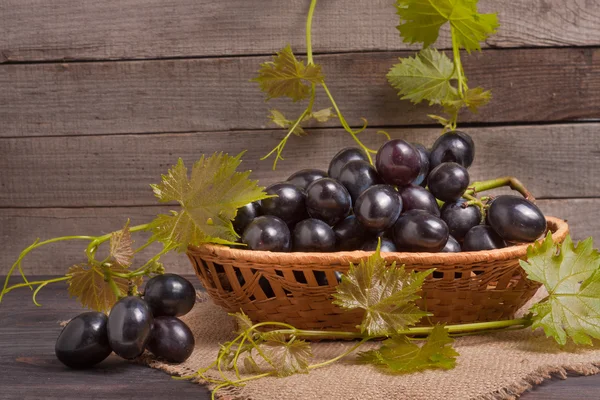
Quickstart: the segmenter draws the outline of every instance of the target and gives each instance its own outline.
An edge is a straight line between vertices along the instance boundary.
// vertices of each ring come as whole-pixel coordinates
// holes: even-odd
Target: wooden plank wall
[[[250,82],[260,62],[289,42],[298,54],[305,51],[303,40],[308,0],[223,0],[108,0],[101,2],[70,0],[0,0],[0,240],[0,274],[5,273],[22,249],[35,239],[71,234],[102,234],[119,228],[128,217],[140,224],[166,208],[157,206],[149,187],[180,156],[190,163],[204,153],[220,150],[234,153],[248,148],[244,165],[265,183],[278,181],[301,167],[325,166],[338,148],[353,144],[335,120],[310,130],[308,137],[291,139],[278,171],[270,171],[271,163],[257,160],[278,142],[283,133],[265,122],[269,107],[276,106],[289,113],[298,112],[299,106],[278,100],[266,105],[255,84]],[[499,11],[501,30],[485,43],[483,52],[466,57],[464,62],[471,84],[493,89],[494,101],[477,115],[464,115],[463,126],[476,141],[477,159],[471,170],[474,180],[515,174],[536,194],[545,213],[569,219],[574,237],[580,239],[594,234],[600,242],[600,9],[600,0],[479,0],[482,11]],[[428,108],[399,101],[384,75],[397,58],[413,53],[416,48],[403,44],[397,33],[393,0],[331,0],[318,2],[312,39],[317,62],[322,63],[330,88],[347,118],[354,127],[367,117],[371,129],[361,135],[374,148],[382,139],[373,132],[386,128],[393,136],[430,145],[440,131],[427,119]],[[25,268],[39,274],[59,273],[82,256],[81,245],[69,242],[32,254]],[[172,271],[191,272],[185,257],[175,254],[165,260]],[[440,46],[449,47],[446,32]],[[316,105],[327,105],[321,96]]]

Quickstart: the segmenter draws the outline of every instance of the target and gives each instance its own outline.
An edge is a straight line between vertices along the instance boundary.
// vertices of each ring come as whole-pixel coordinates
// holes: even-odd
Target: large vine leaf
[[[387,75],[387,79],[392,86],[397,89],[400,97],[404,100],[409,100],[416,104],[424,100],[428,100],[430,105],[435,104],[440,104],[460,100],[459,94],[456,88],[452,85],[453,80],[457,78],[457,72],[454,67],[454,63],[444,54],[432,48],[428,48],[423,50],[414,57],[400,58],[400,63],[393,66]]]
[[[406,43],[423,43],[423,47],[427,47],[438,40],[440,28],[449,21],[458,45],[470,52],[474,50],[480,50],[480,43],[486,40],[488,36],[494,33],[499,26],[496,14],[482,14],[477,11],[477,0],[396,0],[397,13],[400,18],[400,23],[397,28]]]
[[[322,83],[324,78],[321,71],[321,67],[316,64],[311,64],[305,65],[303,61],[298,61],[293,53],[290,45],[288,45],[273,57],[273,61],[262,63],[257,77],[252,80],[259,83],[261,90],[267,94],[267,100],[279,97],[289,97],[294,101],[298,101],[307,97],[311,90],[311,84],[317,84]]]
[[[70,276],[68,289],[70,296],[77,298],[83,306],[101,312],[108,312],[117,301],[116,296],[109,284],[105,279],[105,275],[101,268],[97,266],[83,265],[75,265],[69,269],[68,274]],[[127,293],[130,285],[129,279],[111,276],[115,283],[122,293]],[[128,268],[117,264],[110,267],[111,271],[116,273],[125,274],[129,272]],[[131,284],[138,286],[142,283],[142,277],[131,278]]]
[[[403,266],[399,267],[394,263],[388,267],[378,250],[366,260],[362,260],[359,265],[351,264],[348,273],[342,276],[342,281],[337,287],[333,303],[347,309],[362,309],[366,312],[360,326],[361,332],[371,335],[390,335],[418,322],[423,316],[432,315],[419,309],[413,301],[419,298],[418,294],[425,279],[434,269],[422,272],[406,272]]]
[[[569,235],[561,245],[555,245],[549,232],[544,242],[536,242],[527,249],[527,261],[521,261],[521,266],[528,273],[528,278],[541,283],[545,286],[549,294],[546,300],[534,305],[530,310],[533,314],[533,328],[542,327],[548,337],[553,337],[559,344],[564,345],[570,337],[574,343],[592,345],[592,338],[600,339],[600,253],[593,248],[592,237],[574,245]]]
[[[151,185],[160,202],[168,202],[177,201],[183,208],[179,211],[171,211],[171,215],[160,215],[150,224],[153,235],[152,240],[160,241],[169,246],[175,246],[180,251],[185,251],[189,245],[198,245],[204,243],[232,243],[238,237],[232,226],[232,222],[239,208],[251,202],[260,200],[268,197],[263,187],[258,186],[258,181],[248,179],[251,171],[237,172],[236,168],[240,165],[242,153],[234,157],[221,153],[215,153],[210,157],[201,159],[193,165],[190,177],[182,159],[163,176],[160,184]]]
[[[432,368],[451,369],[455,367],[456,363],[456,358],[459,354],[452,346],[453,340],[443,326],[437,325],[433,329],[426,342],[420,347],[405,336],[396,336],[384,341],[380,349],[359,353],[359,361],[379,365],[398,373],[409,373]]]

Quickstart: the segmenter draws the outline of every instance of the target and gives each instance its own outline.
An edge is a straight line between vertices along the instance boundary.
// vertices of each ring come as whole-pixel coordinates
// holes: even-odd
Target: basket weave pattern
[[[372,253],[361,251],[326,253],[279,253],[233,249],[223,246],[205,245],[188,249],[188,255],[200,280],[214,302],[230,312],[244,311],[254,322],[275,321],[289,323],[300,329],[321,329],[354,331],[362,318],[362,311],[348,312],[332,304],[332,294],[337,283],[335,272],[347,272],[350,262],[357,264]],[[437,271],[424,282],[420,308],[434,314],[431,322],[456,323],[481,322],[508,319],[535,294],[541,284],[527,279],[518,261],[525,258],[528,245],[523,244],[498,250],[460,253],[381,253],[388,263],[396,261],[398,265],[404,264],[407,270],[423,271],[434,267]],[[548,216],[548,229],[552,231],[554,243],[562,242],[568,233],[568,227],[565,221]]]

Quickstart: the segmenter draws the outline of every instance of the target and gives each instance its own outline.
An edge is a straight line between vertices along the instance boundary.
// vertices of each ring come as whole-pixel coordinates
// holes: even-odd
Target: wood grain
[[[101,235],[120,229],[129,217],[132,225],[150,222],[158,213],[168,212],[168,207],[149,206],[147,207],[113,207],[68,209],[64,208],[18,209],[0,209],[0,239],[3,243],[3,250],[0,254],[0,274],[6,274],[23,249],[30,245],[38,237],[43,240],[55,237],[69,235]],[[600,218],[600,197],[590,199],[538,200],[538,204],[545,214],[560,217],[568,220],[573,238],[578,240],[591,236],[600,238],[600,227],[597,223]],[[23,264],[26,272],[33,275],[46,274],[64,274],[69,266],[84,261],[84,250],[88,242],[83,241],[70,241],[53,244],[30,253]],[[169,272],[180,273],[194,273],[186,256],[178,253],[170,253],[162,258]],[[154,246],[143,252],[137,257],[138,262],[143,262],[160,250],[160,246]],[[145,232],[134,235],[137,245],[141,245],[149,237]]]
[[[301,114],[303,105],[282,98],[265,103],[256,83],[250,81],[259,66],[267,57],[235,58],[58,64],[0,65],[0,136],[6,137],[164,132],[219,131],[241,129],[266,129],[269,108],[278,107],[290,117]],[[493,91],[493,101],[478,114],[465,113],[461,121],[494,123],[555,121],[600,118],[600,48],[565,48],[561,49],[489,50],[465,58],[465,66],[471,87],[480,85]],[[361,124],[360,117],[366,117],[372,126],[433,124],[426,114],[441,111],[422,104],[415,106],[406,101],[400,101],[384,76],[399,56],[412,56],[413,52],[340,54],[318,56],[316,61],[322,63],[331,90],[347,120],[353,125]],[[330,106],[320,89],[316,107]],[[339,121],[333,120],[324,126],[339,126]]]
[[[78,59],[127,59],[254,54],[268,54],[289,42],[299,51],[304,51],[304,23],[309,1],[305,0],[263,0],[256,2],[233,0],[216,2],[205,0],[112,0],[85,3],[75,0],[56,0],[49,2],[34,0],[5,0],[0,3],[0,62]],[[501,24],[498,34],[488,39],[487,46],[497,47],[572,46],[600,45],[600,31],[596,28],[600,22],[600,3],[595,0],[505,0],[481,0],[480,5],[481,12],[498,12]],[[316,52],[329,52],[406,49],[395,28],[398,23],[393,1],[383,0],[343,2],[339,0],[318,2],[313,28],[314,48]]]
[[[279,163],[276,171],[272,171],[272,159],[265,161],[258,160],[278,143],[283,133],[279,131],[247,131],[212,133],[186,133],[174,134],[21,138],[0,140],[0,207],[52,207],[157,205],[149,184],[158,182],[162,174],[181,157],[189,164],[199,159],[201,155],[221,151],[236,154],[247,149],[241,168],[253,170],[253,177],[260,180],[265,186],[287,178],[290,174],[300,169],[312,167],[326,169],[331,158],[339,149],[354,144],[349,135],[338,129],[312,130],[308,136],[290,140],[284,153],[285,161]],[[516,175],[539,198],[581,197],[600,197],[600,180],[596,174],[600,169],[600,123],[579,124],[536,126],[519,126],[467,129],[476,142],[476,159],[470,170],[472,180],[489,179],[506,175]],[[393,137],[431,145],[439,133],[438,128],[389,129]],[[370,129],[361,135],[366,143],[376,149],[385,139]]]
[[[86,398],[109,400],[169,399],[188,400],[208,400],[211,394],[202,386],[186,381],[178,381],[171,379],[163,372],[122,360],[113,354],[105,361],[92,369],[79,371],[70,370],[60,364],[54,354],[54,345],[61,328],[58,322],[72,318],[82,311],[77,302],[68,298],[66,285],[60,283],[43,288],[38,297],[43,307],[39,308],[31,305],[30,292],[26,290],[18,290],[9,294],[0,306],[0,367],[0,378],[1,396],[3,400],[79,400]],[[521,396],[524,400],[596,399],[600,382],[600,374],[589,377],[569,376],[568,380],[550,379]],[[195,277],[187,276],[190,280],[199,286]]]

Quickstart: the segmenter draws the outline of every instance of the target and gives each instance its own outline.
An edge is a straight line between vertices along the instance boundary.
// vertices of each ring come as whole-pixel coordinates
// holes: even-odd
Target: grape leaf
[[[460,100],[459,94],[456,88],[452,85],[452,81],[457,78],[457,72],[455,71],[454,64],[444,53],[440,53],[436,49],[428,48],[423,50],[414,57],[400,58],[400,63],[394,65],[387,75],[388,82],[396,89],[403,100],[407,99],[416,104],[424,100],[428,100],[430,105],[443,103]]]
[[[460,354],[451,346],[454,341],[443,326],[437,325],[433,329],[426,342],[420,347],[416,344],[412,342],[405,336],[395,336],[384,341],[381,347],[377,350],[373,350],[365,352],[359,353],[358,357],[359,361],[379,365],[385,367],[394,372],[403,373],[415,372],[421,370],[434,368],[451,369],[455,367],[456,363],[456,357]]]
[[[533,328],[542,327],[548,337],[552,337],[561,345],[565,345],[569,337],[574,343],[592,345],[592,338],[600,339],[600,254],[593,246],[592,237],[574,245],[569,234],[561,245],[555,245],[549,232],[544,242],[536,242],[527,249],[527,261],[520,261],[522,268],[528,273],[528,278],[541,283],[545,286],[549,294],[546,300],[532,306],[530,310],[533,314]]]
[[[258,187],[258,181],[248,179],[250,171],[237,172],[243,153],[233,157],[223,153],[216,153],[207,158],[203,157],[193,165],[190,178],[182,159],[162,177],[162,183],[150,185],[160,202],[178,201],[183,209],[179,211],[171,211],[171,215],[159,215],[151,224],[150,228],[153,232],[152,240],[160,241],[170,246],[175,245],[179,251],[185,251],[189,245],[198,245],[204,243],[214,243],[229,244],[238,237],[234,230],[231,222],[235,217],[238,208],[252,202],[269,197],[264,191],[263,187]]]
[[[284,114],[277,110],[273,109],[269,118],[272,122],[282,128],[289,129],[294,123],[294,121],[288,120],[284,115]],[[297,125],[293,132],[296,136],[302,136],[306,135],[306,131],[299,125]]]
[[[262,63],[257,77],[252,80],[259,83],[261,90],[267,94],[267,100],[279,97],[289,97],[294,101],[298,101],[307,97],[311,90],[311,84],[317,84],[322,83],[324,78],[322,74],[320,65],[314,64],[305,65],[303,61],[298,61],[293,53],[290,45],[288,45],[273,57],[273,61]]]
[[[239,311],[241,312],[233,313],[228,314],[233,317],[234,317],[236,324],[237,328],[235,332],[239,335],[243,333],[254,325],[254,324],[248,316],[243,311]]]
[[[326,122],[329,120],[333,118],[337,118],[337,115],[333,112],[332,107],[328,107],[311,113],[304,118],[304,121],[311,119],[314,119],[319,122]]]
[[[422,272],[406,272],[403,266],[397,267],[395,262],[388,267],[378,250],[366,260],[362,260],[359,265],[350,264],[350,268],[347,274],[343,275],[341,283],[337,287],[333,303],[347,309],[365,309],[365,315],[360,326],[361,332],[371,335],[385,335],[394,333],[416,323],[423,317],[431,314],[424,312],[417,307],[413,301],[419,298],[418,293],[425,279],[434,269]]]
[[[479,108],[487,104],[491,99],[491,91],[486,91],[480,87],[475,87],[477,88],[467,90],[464,94],[464,98],[459,98],[455,100],[451,100],[443,103],[445,112],[451,115],[457,115],[460,110],[464,107],[468,107],[471,112],[477,113]]]
[[[282,333],[274,332],[267,334],[268,340],[259,345],[261,351],[264,355],[266,360],[274,369],[279,377],[283,377],[292,375],[296,373],[308,373],[309,360],[312,356],[310,343],[298,339],[287,341],[285,337]]]
[[[122,266],[127,267],[131,265],[134,254],[132,246],[133,243],[129,229],[129,219],[123,229],[112,233],[110,240],[110,257],[117,263]]]
[[[441,27],[449,21],[459,47],[465,49],[469,52],[481,49],[480,42],[485,41],[489,35],[494,34],[499,25],[496,14],[482,14],[477,11],[477,0],[396,0],[397,13],[400,18],[400,23],[397,27],[405,43],[422,43],[425,48],[437,41]]]
[[[108,312],[116,302],[117,298],[106,281],[104,273],[100,267],[87,265],[75,265],[70,268],[67,274],[71,276],[68,282],[69,285],[68,290],[71,297],[76,297],[83,306],[101,312]],[[113,280],[122,293],[127,293],[129,288],[129,280],[124,278],[113,276]],[[124,274],[130,272],[126,267],[119,265],[113,265],[110,269],[114,272]],[[130,280],[133,285],[138,286],[142,283],[142,277],[135,277]]]

